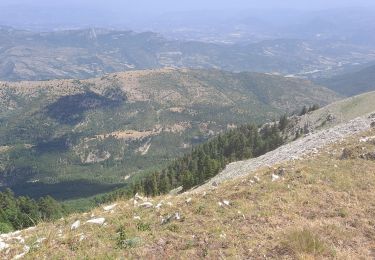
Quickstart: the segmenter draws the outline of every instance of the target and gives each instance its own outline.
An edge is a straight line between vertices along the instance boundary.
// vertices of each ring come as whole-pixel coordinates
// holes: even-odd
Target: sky
[[[371,6],[375,7],[375,0],[0,0],[0,25],[6,25],[18,28],[25,28],[29,29],[41,27],[40,29],[60,28],[64,27],[69,28],[93,26],[102,27],[110,26],[140,30],[149,28],[157,20],[164,17],[169,21],[171,13],[178,17],[181,12],[202,11],[206,14],[200,16],[205,18],[207,23],[212,20],[210,14],[219,17],[230,16],[234,18],[239,10],[242,14],[250,14],[257,9],[271,9],[278,15],[287,15],[289,12],[280,12],[281,9],[290,9],[306,11],[338,8]],[[184,19],[194,21],[194,17],[190,17],[185,13]]]
[[[0,0],[0,6],[13,5],[46,6],[85,6],[93,8],[119,8],[130,11],[138,11],[157,12],[161,13],[163,12],[212,9],[232,9],[255,8],[285,8],[308,9],[322,9],[353,6],[374,6],[374,0],[261,0],[263,1],[255,0],[62,0],[56,1],[52,0]]]

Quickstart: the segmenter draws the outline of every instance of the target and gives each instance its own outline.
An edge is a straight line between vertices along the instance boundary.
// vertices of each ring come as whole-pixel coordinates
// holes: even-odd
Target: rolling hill
[[[82,198],[111,190],[132,180],[136,177],[162,167],[178,156],[190,151],[192,147],[223,131],[247,123],[260,123],[277,118],[283,113],[296,111],[305,105],[319,104],[324,105],[336,100],[340,97],[326,88],[315,85],[308,81],[256,73],[234,73],[215,70],[163,69],[159,70],[137,71],[112,74],[99,78],[84,80],[59,80],[28,82],[0,82],[0,139],[1,149],[0,182],[3,187],[10,187],[18,194],[37,197],[49,194],[61,200]]]
[[[336,76],[335,77],[319,81],[319,83],[324,85],[328,87],[334,91],[346,96],[353,96],[358,94],[375,90],[375,65],[371,66],[358,71]]]

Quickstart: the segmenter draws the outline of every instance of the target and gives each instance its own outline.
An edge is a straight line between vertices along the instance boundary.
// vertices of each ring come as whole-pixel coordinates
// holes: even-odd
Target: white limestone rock
[[[95,219],[91,219],[87,221],[86,222],[86,223],[91,224],[103,225],[105,222],[105,218],[93,218]]]
[[[105,206],[102,208],[106,211],[111,211],[116,208],[117,204],[113,204],[111,205]]]
[[[71,225],[71,230],[75,230],[79,228],[81,224],[80,220],[78,220]]]

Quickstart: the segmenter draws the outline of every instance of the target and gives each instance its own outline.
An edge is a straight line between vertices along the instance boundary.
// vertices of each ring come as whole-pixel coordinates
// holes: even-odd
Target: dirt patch
[[[104,139],[108,138],[113,137],[117,139],[128,140],[136,140],[141,139],[159,134],[161,130],[145,131],[127,130],[125,131],[116,131],[108,134],[98,135],[97,134],[96,138],[100,138]]]
[[[0,146],[0,153],[4,153],[10,150],[12,148],[9,146]]]

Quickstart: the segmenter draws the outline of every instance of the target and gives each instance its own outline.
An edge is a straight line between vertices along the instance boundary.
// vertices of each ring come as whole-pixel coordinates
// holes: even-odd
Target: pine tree
[[[282,116],[281,116],[279,121],[279,125],[278,126],[280,131],[284,131],[286,128],[288,124],[288,118],[286,114]]]

